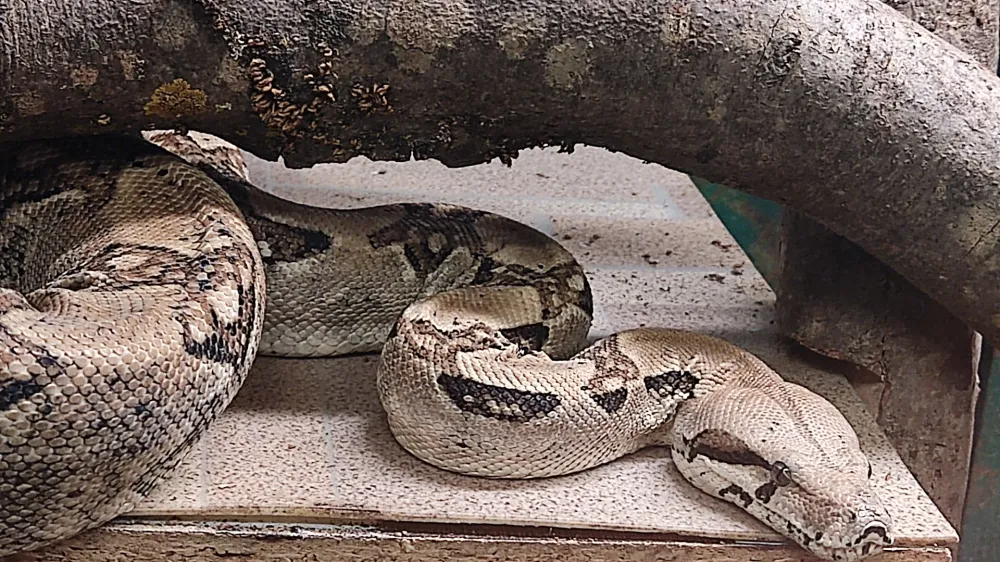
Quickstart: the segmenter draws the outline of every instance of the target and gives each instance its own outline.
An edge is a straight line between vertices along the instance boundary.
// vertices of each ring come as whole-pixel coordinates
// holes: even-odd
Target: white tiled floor
[[[371,356],[307,361],[260,359],[245,389],[177,475],[139,508],[137,515],[154,518],[170,515],[209,519],[232,516],[261,521],[394,520],[546,525],[593,529],[650,531],[695,536],[774,540],[777,536],[741,511],[694,489],[675,472],[665,450],[648,450],[585,473],[542,481],[500,482],[461,477],[429,467],[407,455],[391,438],[374,391],[374,361]],[[435,162],[391,163],[356,160],[344,165],[291,171],[250,157],[251,174],[258,185],[290,199],[322,206],[362,206],[400,200],[447,201],[492,211],[526,222],[558,238],[584,265],[593,283],[596,312],[594,337],[638,325],[679,327],[723,335],[759,354],[783,374],[829,397],[852,420],[873,460],[879,484],[898,522],[901,545],[951,541],[953,532],[868,418],[859,399],[843,379],[791,358],[772,330],[773,294],[688,179],[681,174],[598,149],[584,148],[569,156],[550,151],[527,151],[508,169],[497,162],[455,171]]]

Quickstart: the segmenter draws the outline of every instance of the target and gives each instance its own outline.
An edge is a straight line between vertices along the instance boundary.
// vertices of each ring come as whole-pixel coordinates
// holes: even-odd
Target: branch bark
[[[0,7],[0,140],[9,141],[63,134],[80,134],[182,125],[219,135],[260,156],[296,167],[365,155],[377,159],[435,158],[456,167],[499,157],[506,160],[525,147],[582,143],[606,147],[750,192],[795,208],[865,248],[991,339],[1000,342],[1000,168],[1000,81],[968,56],[886,6],[871,0],[619,0],[372,0],[133,0],[61,0]]]

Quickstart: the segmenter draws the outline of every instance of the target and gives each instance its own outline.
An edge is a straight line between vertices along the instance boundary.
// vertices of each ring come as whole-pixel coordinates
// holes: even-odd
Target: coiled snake
[[[322,356],[382,350],[376,383],[394,436],[412,455],[444,469],[484,477],[533,479],[582,471],[650,445],[667,445],[680,472],[700,490],[735,504],[822,558],[854,561],[892,544],[892,522],[867,482],[871,471],[851,426],[831,404],[800,386],[785,382],[758,358],[718,338],[667,329],[638,329],[618,333],[583,349],[593,313],[590,288],[581,266],[558,243],[526,226],[495,215],[450,205],[400,204],[353,210],[314,209],[275,198],[251,186],[237,150],[210,137],[159,132],[146,137],[175,154],[139,138],[119,136],[48,140],[3,147],[0,153],[0,445],[0,555],[34,549],[94,527],[130,510],[175,464],[237,393],[257,353],[287,356]]]

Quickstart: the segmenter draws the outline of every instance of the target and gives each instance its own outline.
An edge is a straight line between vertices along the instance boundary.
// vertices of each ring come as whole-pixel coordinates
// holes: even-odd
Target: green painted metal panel
[[[689,176],[727,229],[749,258],[755,267],[773,290],[777,290],[780,244],[780,229],[782,213],[782,205],[718,184],[712,183],[700,178]]]
[[[959,562],[997,562],[1000,558],[1000,354],[984,342],[985,367],[980,369],[981,387],[977,408],[972,460],[964,509],[958,558]]]

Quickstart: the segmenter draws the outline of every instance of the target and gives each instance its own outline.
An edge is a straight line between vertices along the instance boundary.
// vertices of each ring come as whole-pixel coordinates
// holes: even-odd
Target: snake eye
[[[771,474],[774,484],[780,487],[788,486],[792,482],[790,469],[783,463],[778,461],[773,463],[771,469]]]

